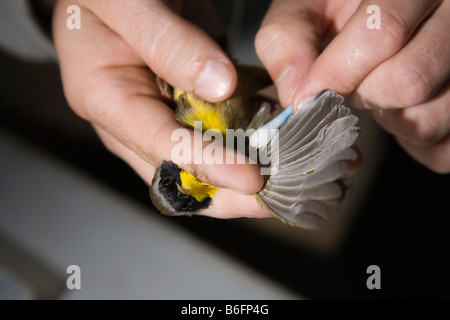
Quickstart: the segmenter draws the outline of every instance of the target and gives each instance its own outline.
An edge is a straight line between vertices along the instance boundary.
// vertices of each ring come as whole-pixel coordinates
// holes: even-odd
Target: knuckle
[[[147,37],[153,40],[146,42],[148,47],[143,50],[143,52],[148,52],[149,60],[155,64],[161,65],[162,68],[166,68],[169,61],[170,54],[177,47],[177,43],[173,43],[173,37],[170,35],[174,32],[172,24],[169,23],[165,24],[160,26],[162,27],[152,30],[152,34]],[[160,52],[165,52],[164,56]]]
[[[436,143],[440,138],[435,122],[430,120],[429,114],[425,112],[420,108],[407,108],[401,110],[401,120],[404,138],[411,144],[419,147],[423,147],[430,146]]]
[[[450,164],[447,162],[438,162],[440,163],[433,162],[429,167],[430,169],[436,173],[441,174],[446,174],[450,173]]]
[[[104,147],[110,152],[114,154],[119,156],[119,152],[118,152],[116,143],[114,143],[113,139],[105,135],[102,131],[97,128],[96,129],[97,134],[101,141]]]
[[[396,99],[398,104],[403,107],[414,106],[419,104],[426,100],[432,92],[433,89],[426,73],[425,68],[422,68],[420,63],[412,63],[405,61],[396,66],[391,73],[391,82],[393,89],[397,94]]]
[[[294,41],[304,41],[312,43],[316,43],[321,35],[318,33],[320,21],[313,15],[305,15],[300,22],[297,16],[289,16],[288,12],[281,18],[276,17],[264,22],[258,31],[255,37],[255,49],[258,55],[264,57],[268,55],[273,55],[274,52],[283,52]],[[308,23],[304,22],[309,19]]]
[[[398,141],[403,148],[408,152],[410,156],[423,165],[432,171],[439,174],[446,174],[450,173],[450,159],[449,155],[450,149],[450,135],[447,138],[434,145],[426,147],[419,147],[409,144],[409,142],[403,139],[398,139]]]
[[[85,120],[90,120],[89,114],[86,111],[84,105],[85,107],[85,97],[81,96],[79,93],[78,87],[72,83],[64,85],[63,86],[63,90],[65,98],[68,104],[75,114],[81,118]]]
[[[255,47],[256,53],[260,56],[264,56],[268,50],[270,51],[271,46],[274,44],[275,40],[280,34],[284,34],[286,26],[283,22],[271,22],[263,25],[258,31],[255,37]]]
[[[114,85],[112,81],[109,82],[105,81],[107,76],[106,72],[100,72],[92,75],[87,84],[90,89],[88,95],[84,99],[84,108],[88,114],[91,121],[98,123],[107,123],[111,117],[112,107],[119,102]],[[106,83],[108,83],[108,87],[106,87]]]
[[[192,86],[200,71],[203,64],[209,57],[204,50],[203,44],[199,43],[199,39],[193,38],[190,34],[190,30],[171,22],[169,22],[156,29],[149,37],[152,41],[146,41],[146,47],[141,51],[145,54],[145,59],[153,72],[167,79],[180,82],[183,77],[186,83],[184,85]]]
[[[409,37],[411,32],[411,28],[408,24],[400,15],[396,13],[391,9],[384,9],[382,17],[382,29],[387,32],[379,33],[371,33],[375,35],[379,35],[380,44],[391,49],[392,50],[396,51],[407,41]]]
[[[428,168],[436,173],[441,174],[446,174],[450,173],[450,160],[448,156],[449,155],[444,152],[437,145],[434,151],[435,152],[431,152],[424,163]]]

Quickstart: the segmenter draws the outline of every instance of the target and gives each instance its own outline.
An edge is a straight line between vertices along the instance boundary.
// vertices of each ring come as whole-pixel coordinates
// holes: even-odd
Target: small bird
[[[351,148],[359,135],[358,118],[351,114],[351,110],[343,105],[344,98],[333,91],[326,90],[303,104],[293,115],[292,106],[283,111],[282,107],[278,105],[274,109],[270,103],[263,103],[252,119],[249,115],[249,100],[253,93],[273,83],[265,70],[260,68],[236,64],[239,79],[236,91],[229,99],[219,103],[209,103],[189,92],[176,88],[171,88],[163,79],[157,78],[157,82],[163,95],[174,102],[177,120],[186,127],[195,129],[194,121],[202,121],[202,130],[215,129],[225,135],[227,129],[258,129],[250,136],[245,155],[252,157],[262,150],[272,154],[272,167],[263,189],[255,195],[256,200],[277,218],[288,224],[308,229],[320,229],[329,217],[330,211],[325,202],[344,198],[347,189],[342,179],[350,163],[356,159],[357,153]],[[165,215],[174,216],[189,216],[209,206],[218,188],[198,180],[194,175],[180,168],[171,161],[163,161],[155,173],[150,190],[150,197],[155,207]]]

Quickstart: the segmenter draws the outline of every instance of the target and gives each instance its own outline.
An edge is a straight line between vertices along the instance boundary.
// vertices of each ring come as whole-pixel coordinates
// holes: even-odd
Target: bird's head
[[[157,170],[153,179],[150,189],[150,196],[153,203],[158,210],[162,213],[169,216],[190,216],[201,209],[205,209],[209,206],[217,188],[208,184],[199,181],[193,175],[186,171],[181,169],[177,165],[170,161],[164,161]]]

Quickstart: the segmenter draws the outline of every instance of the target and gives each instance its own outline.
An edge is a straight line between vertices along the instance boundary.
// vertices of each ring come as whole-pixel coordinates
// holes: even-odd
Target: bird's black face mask
[[[190,215],[199,210],[207,208],[211,202],[211,198],[206,198],[199,202],[195,198],[179,189],[182,185],[180,174],[181,170],[177,165],[170,161],[164,161],[157,171],[151,188],[150,189],[150,196],[155,207],[163,213],[170,216],[183,215]]]

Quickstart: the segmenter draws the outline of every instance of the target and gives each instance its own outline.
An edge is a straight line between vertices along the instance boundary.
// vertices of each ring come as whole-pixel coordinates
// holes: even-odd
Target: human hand
[[[407,0],[391,1],[329,0],[307,1],[274,0],[257,35],[255,43],[258,55],[275,81],[282,104],[286,106],[292,103],[296,105],[305,98],[311,96],[324,89],[332,89],[348,97],[354,106],[369,109],[380,125],[395,136],[400,145],[414,158],[434,171],[441,173],[450,173],[450,39],[448,32],[450,25],[450,0],[429,0],[411,1]],[[381,15],[381,29],[369,29],[366,22],[370,15],[367,11],[368,5],[378,5]],[[319,47],[321,43],[330,37],[334,38],[319,56]]]
[[[191,91],[211,102],[224,100],[233,93],[237,80],[236,71],[227,56],[212,39],[221,32],[211,8],[206,1],[189,1],[202,24],[207,24],[209,35],[199,27],[181,17],[182,1],[140,1],[80,0],[75,3],[81,8],[81,30],[66,29],[67,9],[75,1],[59,0],[56,6],[53,26],[55,43],[60,65],[65,94],[70,105],[77,114],[91,123],[108,149],[128,163],[147,183],[151,183],[155,170],[163,160],[170,160],[172,148],[180,142],[170,139],[174,130],[182,128],[175,118],[174,112],[165,104],[155,81],[156,74],[174,86]],[[221,187],[214,198],[213,204],[200,214],[225,218],[245,215],[255,217],[268,216],[267,212],[258,205],[252,195],[262,189],[263,179],[256,164],[238,164],[179,164],[183,169],[194,173],[202,181]],[[192,154],[203,151],[192,149]]]

